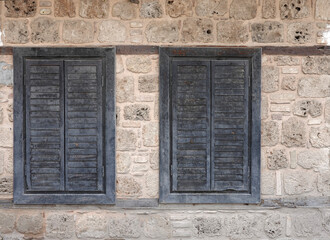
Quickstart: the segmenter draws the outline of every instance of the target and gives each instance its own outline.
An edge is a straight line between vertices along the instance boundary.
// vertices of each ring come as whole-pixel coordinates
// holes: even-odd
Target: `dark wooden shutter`
[[[207,191],[210,187],[210,131],[209,127],[210,121],[210,61],[173,61],[172,66],[172,117],[173,119],[172,124],[173,134],[172,145],[172,191]]]
[[[211,170],[212,168],[212,190],[218,191],[231,190],[238,191],[247,190],[248,186],[249,166],[249,102],[249,77],[248,61],[240,60],[224,60],[220,61],[212,61],[212,145]]]
[[[66,186],[68,191],[95,191],[102,190],[103,186],[103,180],[102,143],[103,139],[102,134],[102,71],[102,60],[74,60],[70,61],[65,61],[65,79],[66,83],[65,92],[65,99],[66,144]]]
[[[55,60],[37,60],[27,59],[25,65],[26,105],[26,156],[25,171],[27,191],[57,191],[64,190],[64,143],[63,118],[64,114],[63,101],[63,62]]]

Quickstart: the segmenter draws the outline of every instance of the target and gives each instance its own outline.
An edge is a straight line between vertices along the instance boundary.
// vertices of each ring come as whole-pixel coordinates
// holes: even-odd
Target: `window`
[[[256,203],[260,201],[260,84],[261,50],[257,49],[237,48],[230,49],[208,48],[161,48],[160,53],[160,202],[167,203]]]
[[[21,204],[108,204],[115,202],[115,120],[114,79],[115,49],[69,48],[14,48],[14,155],[14,203]]]

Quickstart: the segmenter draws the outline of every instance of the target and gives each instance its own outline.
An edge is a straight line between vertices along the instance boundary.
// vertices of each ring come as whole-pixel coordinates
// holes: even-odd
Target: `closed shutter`
[[[209,95],[210,83],[210,61],[173,61],[173,74],[172,88],[173,100],[172,105],[173,117],[173,142],[172,170],[173,178],[173,191],[204,191],[209,190],[210,186],[210,130],[209,126],[210,122],[210,99]]]
[[[248,61],[238,60],[225,60],[221,61],[212,61],[212,120],[212,156],[211,160],[212,164],[212,190],[219,191],[229,190],[238,191],[247,190],[248,178],[249,144],[248,140],[249,132],[249,96]]]
[[[55,60],[37,60],[27,59],[25,67],[26,103],[26,158],[25,171],[27,191],[57,191],[64,190],[64,131],[63,94],[63,62]]]
[[[102,159],[102,105],[102,60],[77,60],[75,61],[65,61],[65,78],[66,86],[65,90],[66,108],[65,114],[66,130],[66,176],[67,190],[72,191],[91,191],[102,190],[102,184],[103,180],[102,171],[103,166]]]
[[[200,61],[193,60],[189,61],[172,61],[172,127],[173,131],[172,140],[172,165],[171,169],[172,179],[172,191],[184,192],[219,191],[246,191],[248,187],[249,173],[249,76],[249,61],[239,60],[218,60]]]

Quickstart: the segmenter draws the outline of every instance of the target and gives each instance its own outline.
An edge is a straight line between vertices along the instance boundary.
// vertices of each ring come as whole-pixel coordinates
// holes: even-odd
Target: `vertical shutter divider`
[[[210,75],[209,79],[210,83],[210,91],[209,89],[210,97],[210,105],[209,109],[210,113],[210,130],[209,128],[210,134],[210,143],[209,148],[210,146],[210,152],[209,156],[210,160],[210,166],[209,171],[210,177],[209,175],[210,183],[210,191],[214,190],[215,186],[214,179],[214,149],[215,151],[214,144],[214,133],[213,129],[214,123],[213,109],[214,101],[214,87],[215,89],[213,78],[214,78],[213,67],[213,61],[210,61]]]
[[[67,132],[66,113],[67,104],[66,97],[67,82],[66,79],[66,73],[65,68],[66,70],[66,65],[64,60],[62,60],[62,73],[61,77],[62,77],[61,85],[62,91],[61,90],[62,96],[61,100],[62,110],[62,129],[61,140],[61,144],[63,144],[61,148],[62,149],[61,168],[61,190],[65,191],[66,189],[67,176],[66,157],[67,150],[66,137]]]
[[[171,101],[171,106],[172,110],[170,118],[172,119],[171,124],[172,124],[171,128],[173,129],[177,129],[177,122],[176,105],[175,107],[177,100],[177,81],[176,77],[174,80],[173,76],[177,76],[177,71],[178,65],[173,62],[171,62],[172,66],[170,74],[171,83],[170,88],[170,95],[173,95],[170,97]],[[172,177],[171,176],[172,182],[172,191],[177,191],[178,187],[178,181],[177,176],[178,178],[177,169],[177,160],[173,161],[176,157],[177,142],[177,138],[176,134],[172,134],[172,150],[171,152],[172,154],[170,166],[170,170]]]
[[[104,172],[103,151],[103,132],[104,134],[103,128],[104,124],[103,123],[103,101],[103,95],[104,97],[103,90],[104,83],[103,70],[103,62],[102,60],[101,65],[102,66],[98,65],[96,66],[97,70],[97,76],[98,82],[97,86],[98,98],[98,105],[97,103],[98,111],[98,128],[97,154],[97,169],[98,167],[97,174],[98,172],[97,179],[97,189],[102,191],[103,187],[103,181],[105,172]]]

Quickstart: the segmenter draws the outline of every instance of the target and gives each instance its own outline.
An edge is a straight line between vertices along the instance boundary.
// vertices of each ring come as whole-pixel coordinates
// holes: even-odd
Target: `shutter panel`
[[[102,60],[73,60],[71,61],[65,61],[65,78],[66,82],[65,99],[66,141],[66,189],[69,191],[99,191],[103,189],[103,184],[102,135]]]
[[[210,148],[210,131],[209,127],[210,117],[210,95],[209,91],[210,87],[210,61],[173,61],[172,64],[172,119],[173,128],[172,145],[172,191],[204,191],[209,190],[210,186],[210,160],[209,156]]]
[[[248,190],[249,162],[249,105],[249,79],[248,77],[249,65],[247,60],[221,60],[212,62],[212,129],[212,154],[211,158],[212,166],[212,190],[219,191],[229,190],[238,191]]]
[[[25,62],[25,72],[24,77],[26,88],[26,155],[25,170],[27,189],[29,191],[57,191],[64,190],[64,155],[63,117],[63,99],[62,94],[63,90],[62,67],[62,61],[52,60],[37,60],[27,59]]]

